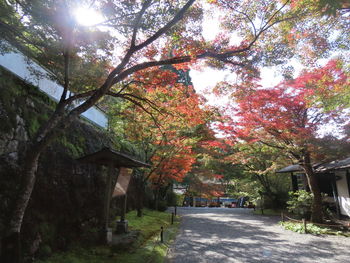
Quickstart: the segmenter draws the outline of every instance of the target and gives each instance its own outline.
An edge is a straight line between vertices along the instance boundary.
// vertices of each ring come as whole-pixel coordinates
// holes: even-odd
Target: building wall
[[[342,215],[350,216],[350,199],[348,183],[346,175],[346,171],[338,171],[336,172],[335,173],[336,177],[340,177],[339,178],[336,182],[338,193],[338,197],[340,209]]]

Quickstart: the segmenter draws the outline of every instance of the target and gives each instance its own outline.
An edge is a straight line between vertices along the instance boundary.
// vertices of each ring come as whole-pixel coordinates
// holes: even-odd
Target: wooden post
[[[123,222],[125,221],[126,210],[127,202],[127,194],[126,194],[122,197],[123,199],[122,206],[121,217],[120,221]]]
[[[284,214],[285,213],[281,212],[281,221],[284,222],[285,222],[284,218]]]
[[[114,167],[112,161],[108,166],[107,177],[105,189],[105,198],[103,210],[103,219],[104,225],[102,226],[101,233],[100,237],[102,244],[108,244],[109,240],[108,236],[109,228],[109,222],[110,206],[111,194],[112,189],[111,188],[113,172],[114,172]]]
[[[162,225],[160,235],[160,239],[161,243],[164,243],[163,234],[163,227]]]
[[[177,214],[177,206],[175,204],[174,211],[176,217]]]
[[[339,199],[336,183],[336,179],[334,173],[331,178],[331,185],[333,194],[334,202],[335,200],[335,205],[337,217],[339,220],[341,216],[340,210]]]
[[[261,214],[264,215],[263,207],[261,207]]]
[[[171,219],[171,223],[173,226],[174,220],[174,212],[172,212]]]
[[[105,190],[105,194],[104,213],[104,224],[105,222],[104,229],[106,232],[109,226],[109,212],[110,208],[111,192],[111,187],[113,172],[114,170],[113,163],[109,163],[108,170],[106,185]]]
[[[307,226],[305,218],[302,218],[302,222],[304,227],[304,233],[307,233]]]

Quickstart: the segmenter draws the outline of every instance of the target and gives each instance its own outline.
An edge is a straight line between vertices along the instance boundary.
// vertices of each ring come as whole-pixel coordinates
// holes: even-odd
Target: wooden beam
[[[346,170],[346,178],[348,190],[349,198],[350,196],[350,174],[349,170]]]
[[[105,229],[103,230],[107,231],[109,226],[109,218],[110,204],[112,189],[112,180],[113,174],[115,169],[113,165],[113,162],[110,162],[108,167],[106,185],[105,190],[105,194],[104,213],[104,223],[105,223],[104,227]]]

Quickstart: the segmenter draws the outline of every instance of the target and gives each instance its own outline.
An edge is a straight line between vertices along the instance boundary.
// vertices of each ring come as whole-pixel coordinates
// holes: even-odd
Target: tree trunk
[[[154,208],[157,212],[158,210],[158,208],[159,204],[158,206],[159,198],[159,187],[157,184],[157,187],[155,191],[154,198],[154,207],[156,208]]]
[[[138,217],[142,217],[143,215],[143,209],[144,193],[144,189],[142,179],[138,179],[136,183],[137,185],[137,205],[136,203],[137,211],[137,215]]]
[[[25,159],[19,192],[15,201],[11,216],[8,223],[6,236],[2,238],[1,246],[1,263],[17,263],[22,262],[21,240],[20,237],[21,228],[25,211],[27,207],[35,183],[37,167],[38,167],[38,161],[41,151],[31,151],[29,150]]]
[[[322,223],[323,219],[322,202],[322,198],[320,189],[318,183],[317,178],[312,168],[310,155],[308,152],[306,155],[305,153],[304,161],[303,165],[302,165],[305,171],[309,187],[314,197],[313,198],[311,216],[311,221],[317,223]]]
[[[140,206],[142,205],[138,205],[137,210],[137,217],[142,217],[143,215],[143,207]]]

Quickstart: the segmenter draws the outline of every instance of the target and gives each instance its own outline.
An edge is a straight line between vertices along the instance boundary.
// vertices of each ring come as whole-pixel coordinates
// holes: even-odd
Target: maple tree
[[[348,1],[344,0],[312,0],[314,1],[308,0],[293,0],[290,5],[294,8],[306,8],[312,11],[317,12],[322,14],[335,15],[337,11],[345,12],[349,12],[350,10],[350,5]]]
[[[200,139],[194,149],[193,149],[196,154],[196,161],[191,172],[186,176],[183,183],[186,187],[186,197],[192,197],[197,196],[206,198],[210,200],[227,195],[232,195],[232,180],[239,177],[241,173],[241,169],[239,165],[233,164],[225,159],[231,152],[232,145],[228,139],[216,138],[215,132],[209,128],[211,126],[201,126],[197,133],[200,134]],[[214,121],[219,117],[214,114],[211,117],[211,121]]]
[[[304,72],[295,80],[283,82],[272,88],[262,88],[255,78],[236,86],[233,95],[236,100],[237,105],[232,107],[230,111],[235,112],[236,120],[232,120],[230,127],[223,126],[226,132],[229,131],[237,138],[242,139],[248,142],[259,142],[268,146],[276,148],[297,162],[304,168],[310,188],[314,196],[312,215],[313,222],[322,222],[322,198],[312,166],[312,154],[315,149],[311,142],[313,138],[317,137],[317,132],[321,126],[341,116],[341,111],[325,111],[315,99],[319,93],[325,96],[331,95],[339,89],[345,88],[349,80],[349,76],[343,70],[340,63],[333,59],[325,66],[310,72]]]
[[[157,207],[159,192],[161,188],[170,184],[174,181],[182,181],[183,177],[190,171],[195,160],[195,155],[191,148],[198,142],[192,132],[198,125],[204,124],[208,114],[204,107],[199,107],[203,102],[201,98],[195,92],[189,80],[185,83],[182,78],[187,74],[183,69],[179,70],[172,67],[165,68],[155,68],[149,71],[142,71],[134,75],[134,80],[138,86],[130,86],[126,89],[135,96],[143,97],[143,104],[131,104],[130,101],[120,113],[119,105],[112,114],[116,115],[115,122],[112,126],[118,129],[120,115],[122,115],[124,124],[122,129],[126,139],[138,148],[138,153],[145,162],[152,164],[151,169],[138,173],[137,178],[139,189],[139,194],[141,198],[147,184],[153,186],[155,194],[155,202]],[[139,205],[142,205],[142,200],[139,200]],[[137,89],[136,91],[132,92],[133,89]]]
[[[340,54],[349,51],[349,47],[348,43],[349,37],[349,21],[347,17],[350,10],[350,5],[348,1],[338,0],[293,0],[289,4],[294,11],[300,22],[296,25],[287,21],[283,24],[284,37],[289,46],[294,47],[295,57],[308,67],[317,66],[318,59],[323,58],[328,58],[335,51]]]
[[[208,65],[248,74],[256,73],[256,65],[277,64],[288,57],[288,44],[279,37],[277,25],[292,21],[295,17],[292,10],[287,8],[290,1],[281,2],[272,0],[256,1],[252,4],[248,1],[207,1],[213,5],[218,6],[227,19],[223,21],[226,29],[213,41],[205,41],[201,35],[203,9],[198,0],[176,1],[128,0],[118,1],[109,0],[93,1],[85,1],[9,0],[0,2],[0,30],[3,38],[53,72],[55,78],[64,88],[62,95],[53,113],[30,140],[21,166],[22,174],[20,190],[14,201],[13,209],[2,245],[9,248],[9,259],[4,256],[4,262],[19,262],[19,238],[24,214],[34,186],[39,158],[44,149],[82,113],[97,103],[106,95],[122,99],[144,108],[142,104],[148,100],[139,96],[135,87],[134,93],[127,92],[127,87],[134,83],[133,78],[136,73],[153,67],[172,65],[185,68],[199,60],[205,60]],[[100,11],[106,20],[98,25],[86,27],[78,24],[72,12],[77,5],[86,6]],[[228,35],[230,31],[235,31],[239,35],[240,43],[232,44]],[[9,49],[5,42],[1,42],[1,49]],[[256,20],[260,26],[255,26]]]

